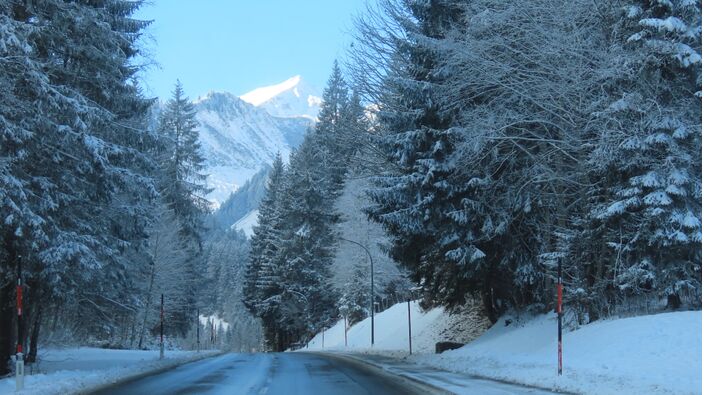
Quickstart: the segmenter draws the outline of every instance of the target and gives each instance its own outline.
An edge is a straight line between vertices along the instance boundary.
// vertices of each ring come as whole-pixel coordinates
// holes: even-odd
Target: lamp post
[[[374,267],[372,255],[366,247],[360,243],[355,241],[340,237],[340,239],[354,244],[359,246],[364,249],[368,256],[370,261],[370,278],[371,290],[370,299],[371,321],[371,346],[374,347],[374,284]]]

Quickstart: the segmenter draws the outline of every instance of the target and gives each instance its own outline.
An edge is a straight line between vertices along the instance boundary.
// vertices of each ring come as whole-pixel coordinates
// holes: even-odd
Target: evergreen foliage
[[[385,164],[372,180],[370,217],[384,226],[394,244],[389,252],[423,288],[428,303],[453,306],[473,296],[482,298],[487,315],[494,320],[509,307],[549,309],[554,306],[557,262],[561,261],[565,270],[566,302],[578,312],[578,320],[593,320],[631,306],[700,307],[701,290],[701,18],[699,1],[633,2],[624,7],[608,2],[543,0],[519,3],[489,1],[387,1],[357,21],[359,43],[351,52],[350,68],[362,96],[374,101],[373,150],[364,151]]]

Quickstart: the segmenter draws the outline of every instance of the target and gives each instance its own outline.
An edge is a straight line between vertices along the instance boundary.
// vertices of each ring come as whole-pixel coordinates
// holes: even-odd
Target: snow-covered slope
[[[454,317],[438,307],[423,314],[413,302],[411,308],[414,354],[408,361],[452,371],[549,388],[587,394],[701,394],[702,378],[702,311],[686,311],[598,321],[572,331],[565,330],[563,338],[564,376],[557,376],[557,326],[555,313],[536,316],[505,316],[482,335],[460,349],[432,355],[434,341],[446,340],[440,331]],[[407,304],[400,303],[375,316],[375,352],[398,356],[408,349]],[[369,352],[370,323],[368,318],[348,329],[348,346],[344,347],[344,327],[342,321],[325,331],[325,350],[340,350]],[[321,350],[323,333],[318,333],[309,345],[309,350]]]
[[[257,225],[258,221],[259,210],[253,210],[250,212],[235,223],[232,228],[243,231],[247,237],[251,237],[254,231],[253,228]]]
[[[208,186],[215,189],[207,198],[219,204],[264,166],[272,162],[276,153],[280,152],[286,159],[293,148],[299,145],[305,132],[312,124],[312,119],[301,117],[277,117],[269,114],[265,108],[252,105],[232,94],[224,92],[211,92],[195,102],[199,126],[200,140],[208,174]]]
[[[702,311],[683,311],[619,319],[597,321],[573,331],[565,331],[563,339],[564,376],[556,376],[557,360],[556,322],[555,313],[519,321],[513,320],[508,326],[503,318],[481,337],[461,349],[426,358],[431,364],[448,369],[524,383],[589,394],[700,394],[702,382]]]
[[[321,99],[316,90],[307,84],[301,77],[297,75],[281,83],[275,85],[259,88],[240,96],[242,100],[253,105],[266,110],[269,114],[280,117],[306,117],[313,120],[317,117],[321,103]]]

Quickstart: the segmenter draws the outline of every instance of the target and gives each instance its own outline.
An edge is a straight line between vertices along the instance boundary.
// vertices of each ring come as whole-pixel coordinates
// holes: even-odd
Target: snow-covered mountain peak
[[[299,74],[278,84],[259,88],[253,90],[240,96],[240,99],[255,106],[262,108],[272,115],[279,117],[304,117],[315,120],[320,109],[321,101],[319,90],[310,87]]]
[[[301,82],[301,75],[297,75],[278,84],[259,88],[253,90],[240,96],[241,99],[256,106],[259,106],[279,95],[290,90],[296,97],[300,97],[300,94],[296,86]]]
[[[286,158],[294,147],[301,143],[306,130],[313,124],[310,119],[299,117],[279,117],[271,115],[263,106],[257,107],[228,92],[211,91],[194,102],[196,111],[196,119],[199,124],[199,140],[206,165],[206,171],[209,175],[207,183],[214,190],[206,197],[216,205],[222,202],[234,191],[256,173],[264,166],[272,162],[277,152]]]

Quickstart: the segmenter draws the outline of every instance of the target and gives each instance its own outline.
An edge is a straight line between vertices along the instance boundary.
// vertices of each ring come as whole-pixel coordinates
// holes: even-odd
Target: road
[[[258,354],[229,354],[184,365],[160,374],[150,376],[97,392],[96,395],[109,395],[144,394],[148,395],[215,394],[291,395],[298,394],[426,394],[424,390],[391,375],[378,374],[375,369],[353,361],[318,354],[298,353],[260,353]]]
[[[304,353],[260,353],[256,354],[229,354],[183,365],[174,369],[104,389],[93,395],[115,395],[138,394],[154,395],[213,394],[293,395],[300,394],[324,394],[328,395],[345,394],[372,394],[376,395],[397,394],[411,395],[418,394],[449,393],[434,391],[432,387],[428,387],[386,372],[382,370],[354,360],[342,357],[322,354]],[[536,393],[529,389],[496,383],[495,391],[486,392],[488,388],[483,384],[477,387],[477,391],[460,393],[492,394]]]

